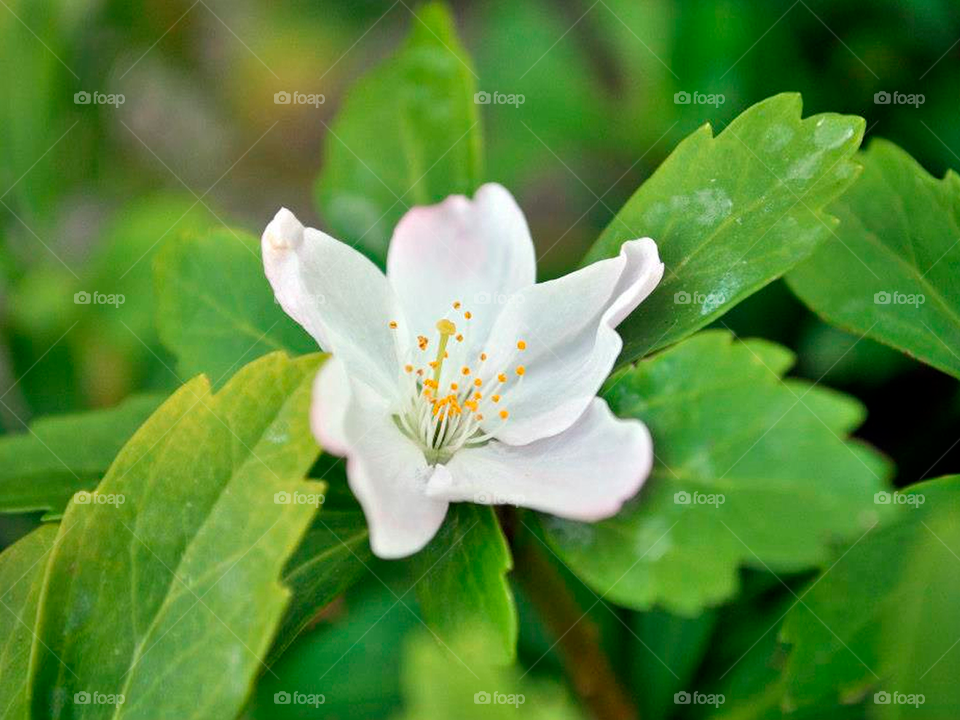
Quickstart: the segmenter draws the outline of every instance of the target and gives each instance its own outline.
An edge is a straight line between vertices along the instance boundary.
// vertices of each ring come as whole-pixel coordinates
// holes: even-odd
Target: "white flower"
[[[304,227],[289,210],[281,209],[261,237],[265,269],[280,305],[334,356],[323,365],[313,386],[312,429],[325,450],[347,457],[348,480],[367,517],[373,551],[382,558],[404,557],[423,548],[440,528],[450,502],[510,503],[577,520],[595,521],[611,516],[637,491],[652,467],[652,440],[642,422],[617,419],[597,393],[623,346],[614,328],[658,285],[664,271],[653,239],[626,241],[618,257],[603,260],[556,280],[535,285],[535,253],[525,218],[510,193],[499,184],[481,186],[472,200],[458,194],[435,206],[411,208],[396,227],[389,250],[386,276],[358,251],[317,230]]]

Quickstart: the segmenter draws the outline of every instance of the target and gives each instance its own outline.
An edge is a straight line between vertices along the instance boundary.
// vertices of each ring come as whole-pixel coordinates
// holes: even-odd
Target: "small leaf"
[[[61,515],[73,494],[81,490],[91,490],[97,485],[122,447],[135,431],[164,400],[160,395],[141,395],[129,398],[113,408],[66,415],[45,417],[33,422],[28,433],[0,437],[0,513],[15,513],[42,510],[48,511],[47,519]]]
[[[445,522],[431,543],[410,561],[412,581],[416,581],[416,593],[424,619],[445,644],[451,642],[467,627],[477,637],[481,637],[500,664],[515,660],[518,628],[516,608],[512,592],[506,579],[507,572],[512,569],[512,556],[492,507],[458,502],[450,506]]]
[[[291,593],[279,583],[281,570],[309,526],[322,485],[301,481],[319,453],[309,429],[308,410],[318,355],[291,361],[277,352],[246,366],[215,396],[206,377],[194,378],[162,405],[125,446],[94,494],[77,496],[65,512],[41,597],[31,681],[34,717],[49,718],[236,717],[250,690]],[[123,705],[74,703],[75,693],[124,695]]]
[[[328,497],[322,515],[318,517],[289,562],[283,574],[283,583],[291,589],[293,596],[266,665],[271,665],[308,625],[324,607],[364,576],[373,557],[368,542],[368,531],[362,511],[330,510]]]
[[[839,229],[812,257],[788,275],[788,284],[807,305],[830,322],[857,334],[878,340],[960,378],[960,285],[955,281],[960,273],[960,176],[950,170],[941,181],[928,174],[912,157],[892,143],[877,139],[860,155],[865,171],[855,184],[830,210],[842,220]]]
[[[792,647],[786,670],[791,705],[819,705],[865,696],[879,718],[920,717],[953,717],[960,706],[960,688],[955,680],[960,672],[960,655],[953,646],[960,637],[960,617],[955,610],[960,583],[960,476],[950,476],[912,486],[898,495],[897,509],[844,551],[837,551],[836,562],[801,595],[802,600],[788,613],[781,635]],[[875,704],[875,692],[925,695],[920,711],[905,703]]]
[[[802,381],[780,379],[793,361],[789,351],[763,340],[739,341],[722,331],[708,331],[612,377],[603,395],[620,417],[639,418],[651,429],[657,461],[643,489],[617,516],[594,525],[547,518],[548,537],[571,568],[597,591],[620,604],[643,611],[657,604],[674,613],[692,616],[737,594],[737,568],[744,565],[780,572],[796,572],[821,565],[829,559],[832,540],[857,537],[876,519],[872,495],[883,488],[891,470],[884,459],[863,444],[842,439],[863,420],[863,408],[853,399]]]
[[[317,351],[317,345],[280,307],[264,274],[258,241],[246,232],[219,229],[202,236],[184,236],[168,242],[155,261],[155,272],[159,297],[157,320],[162,343],[178,357],[178,371],[183,379],[199,373],[206,373],[217,388],[241,366],[266,353],[281,350],[293,355]]]
[[[453,193],[469,194],[480,184],[481,142],[478,108],[474,101],[476,88],[470,62],[458,39],[450,12],[441,4],[433,3],[418,7],[408,39],[400,52],[357,84],[348,95],[331,131],[326,133],[323,169],[316,185],[316,201],[337,238],[360,249],[383,266],[393,228],[410,205],[432,204]]]
[[[708,124],[684,140],[623,207],[588,254],[587,262],[617,255],[624,241],[649,235],[657,242],[666,270],[663,281],[643,305],[618,328],[624,340],[622,363],[672,344],[703,327],[804,259],[830,234],[837,221],[822,209],[854,181],[858,166],[851,160],[865,131],[863,118],[831,114],[816,115],[801,121],[801,100],[798,94],[780,94],[750,107],[715,138]]]
[[[58,531],[56,525],[43,525],[6,549],[0,556],[0,602],[6,609],[0,616],[0,680],[0,708],[5,709],[0,718],[15,720],[28,719],[27,689],[28,669],[36,624],[38,605],[46,565]]]

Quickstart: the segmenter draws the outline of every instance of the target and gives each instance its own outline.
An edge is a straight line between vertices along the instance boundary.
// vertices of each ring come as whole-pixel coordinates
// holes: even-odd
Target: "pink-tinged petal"
[[[446,469],[428,465],[420,449],[396,427],[389,404],[374,390],[354,378],[348,378],[341,363],[332,358],[322,366],[315,384],[311,412],[311,425],[323,449],[347,456],[347,474],[350,487],[363,508],[370,532],[370,543],[374,553],[382,558],[400,558],[417,552],[429,542],[442,524],[448,505],[447,501],[426,496],[426,486],[435,474],[446,475]]]
[[[471,354],[483,344],[497,314],[511,295],[535,282],[535,256],[533,243],[523,214],[511,194],[499,184],[486,184],[479,189],[472,200],[462,195],[450,196],[437,205],[414,207],[405,214],[395,229],[388,254],[387,275],[397,294],[414,333],[434,337],[436,320],[449,318],[462,328]],[[456,311],[452,304],[459,301],[463,305]],[[472,316],[468,322],[464,315],[468,310]]]
[[[267,227],[262,236],[262,250],[265,272],[283,309],[315,338],[322,348],[336,355],[347,367],[351,374],[362,378],[386,397],[396,396],[398,370],[408,336],[397,298],[385,277],[375,265],[354,249],[317,230],[304,227],[289,210],[281,209]],[[398,323],[396,330],[389,327],[390,321]]]
[[[565,432],[518,447],[494,441],[480,447],[459,450],[447,464],[451,477],[439,476],[428,485],[428,494],[451,502],[466,501],[494,504],[514,504],[570,519],[594,522],[616,514],[624,502],[636,494],[652,469],[653,453],[652,440],[646,427],[638,420],[623,420],[616,418],[602,399],[594,398],[582,416]]]
[[[497,414],[488,411],[484,429],[505,443],[520,445],[562,432],[572,425],[592,401],[611,370],[622,348],[622,340],[614,328],[651,293],[662,277],[664,269],[653,240],[645,238],[624,243],[618,257],[600,261],[559,279],[530,287],[517,294],[498,317],[488,344],[487,373],[505,372],[508,384],[497,390],[502,399],[496,408],[508,410],[510,416],[504,423]],[[522,382],[517,373],[517,366],[524,367]],[[517,344],[522,341],[526,348],[521,350]]]

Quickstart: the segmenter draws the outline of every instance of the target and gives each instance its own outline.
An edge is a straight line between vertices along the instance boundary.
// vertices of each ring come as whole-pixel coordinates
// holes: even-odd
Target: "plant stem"
[[[556,639],[556,646],[572,686],[583,702],[598,720],[639,720],[638,711],[618,680],[608,658],[599,645],[599,629],[579,605],[562,577],[547,556],[541,540],[530,531],[524,531],[526,524],[514,514],[505,525],[510,526],[515,565],[515,576]]]

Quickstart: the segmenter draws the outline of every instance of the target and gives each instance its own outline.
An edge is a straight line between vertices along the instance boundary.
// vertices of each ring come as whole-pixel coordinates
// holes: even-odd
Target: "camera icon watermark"
[[[921,305],[925,303],[925,295],[920,293],[914,293],[908,294],[906,293],[881,291],[874,294],[874,304],[881,305],[914,305],[917,309]]]
[[[918,493],[905,493],[880,491],[874,494],[874,503],[880,505],[904,505],[911,506],[915,509],[919,509],[919,507],[925,503],[925,495]]]
[[[478,91],[474,96],[474,104],[497,104],[514,105],[516,108],[525,103],[525,96],[522,94],[507,94],[496,92]]]
[[[325,95],[318,93],[308,93],[280,91],[274,94],[274,104],[281,105],[309,105],[317,107],[325,103]]]
[[[912,105],[916,108],[925,103],[925,96],[922,94],[908,94],[897,92],[878,91],[874,96],[874,103],[880,105],[887,105],[891,104],[898,105]]]
[[[678,705],[711,705],[718,707],[726,702],[724,694],[708,694],[697,692],[680,691],[674,694],[674,703]]]
[[[507,694],[495,692],[480,691],[474,694],[474,704],[483,705],[495,704],[496,705],[512,705],[517,708],[525,703],[525,694]]]
[[[696,492],[690,493],[686,491],[680,491],[674,494],[674,503],[680,505],[711,505],[718,507],[725,503],[725,495],[720,493],[709,493],[711,494]]]
[[[125,296],[122,294],[107,294],[96,292],[80,291],[74,294],[74,304],[81,305],[87,305],[91,304],[100,305],[112,305],[117,308],[121,305],[125,303]]]
[[[126,502],[124,494],[110,494],[100,493],[96,491],[78,491],[73,497],[75,503],[82,505],[111,505],[118,507]]]
[[[880,705],[911,705],[916,708],[925,703],[925,696],[922,694],[907,694],[894,691],[894,692],[881,691],[874,694],[874,703]]]
[[[303,705],[317,707],[322,704],[325,704],[325,695],[313,693],[307,694],[305,693],[280,691],[274,694],[274,703],[278,705]]]
[[[74,103],[78,105],[112,105],[117,108],[125,102],[124,94],[108,94],[97,92],[80,91],[74,94]]]
[[[696,91],[692,92],[680,91],[674,94],[674,103],[680,105],[698,104],[705,105],[711,105],[718,107],[725,103],[725,96],[719,93],[711,94],[701,93]]]
[[[274,494],[274,503],[284,505],[310,505],[318,507],[324,503],[326,497],[321,493],[305,493],[298,491],[292,493],[285,491],[280,491]]]

